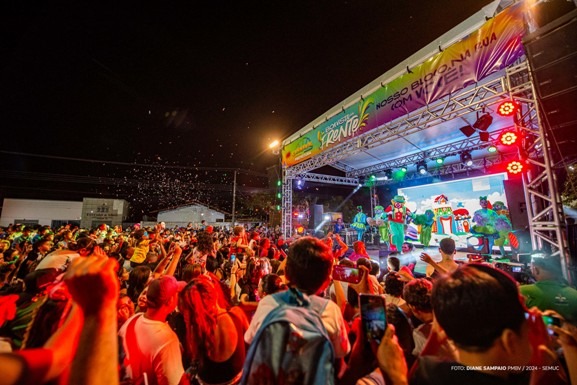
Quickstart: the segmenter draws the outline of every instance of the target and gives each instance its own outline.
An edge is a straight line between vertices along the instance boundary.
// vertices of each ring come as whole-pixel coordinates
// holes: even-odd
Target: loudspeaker
[[[525,197],[523,183],[521,179],[513,179],[511,180],[507,180],[503,182],[511,221],[512,225],[515,230],[528,228],[529,224],[528,215],[525,201]]]
[[[543,27],[576,8],[572,0],[544,0],[535,3],[537,4],[531,6],[531,14],[538,27]]]
[[[577,68],[577,10],[574,9],[525,37],[523,41],[529,65],[532,71],[543,123],[547,135],[558,147],[552,163],[556,163],[564,157],[569,157],[577,152],[577,144],[574,139],[577,128]]]

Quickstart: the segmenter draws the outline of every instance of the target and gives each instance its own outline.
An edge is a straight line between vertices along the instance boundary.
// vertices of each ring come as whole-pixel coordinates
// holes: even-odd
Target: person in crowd
[[[96,249],[93,256],[74,261],[65,276],[66,285],[72,301],[72,307],[62,325],[41,348],[21,350],[15,353],[0,354],[0,385],[25,384],[43,384],[66,379],[64,373],[69,370],[68,380],[69,384],[83,384],[94,385],[104,383],[113,385],[118,384],[117,362],[113,358],[117,355],[116,316],[115,310],[118,286],[115,276],[116,262]],[[4,306],[2,299],[8,297],[0,297],[0,309]],[[0,315],[0,325],[4,321]],[[15,312],[7,317],[13,317]]]
[[[403,297],[412,315],[423,323],[414,329],[413,334],[413,339],[415,346],[413,351],[413,355],[418,356],[421,352],[430,334],[433,320],[433,313],[431,301],[431,297],[433,285],[429,280],[423,278],[419,279],[415,279],[406,283],[403,289]]]
[[[443,238],[439,244],[439,251],[441,255],[441,261],[435,262],[430,255],[424,252],[421,254],[420,259],[424,262],[428,264],[426,270],[426,276],[435,279],[439,277],[440,275],[453,272],[460,266],[454,260],[454,256],[456,253],[456,245],[454,240],[450,238]]]
[[[286,262],[286,275],[288,282],[288,287],[297,290],[307,297],[323,292],[328,286],[331,280],[333,261],[331,250],[321,241],[312,237],[303,237],[294,242],[290,247]],[[351,348],[347,335],[346,326],[340,309],[334,301],[327,300],[321,318],[334,348],[336,360],[342,360]],[[251,343],[266,316],[277,304],[273,296],[265,296],[259,303],[249,327],[244,336],[246,343]]]
[[[345,254],[348,250],[348,246],[342,239],[339,234],[335,233],[329,232],[325,238],[323,238],[323,242],[327,244],[327,245],[333,253],[334,260],[339,260],[343,258]],[[335,246],[335,240],[338,243]]]
[[[128,297],[135,303],[138,301],[138,298],[141,293],[148,284],[150,280],[152,272],[149,266],[137,266],[129,273],[127,293]]]
[[[519,290],[525,299],[527,307],[537,306],[542,311],[549,310],[553,310],[561,315],[567,322],[577,325],[577,290],[568,285],[562,277],[561,267],[559,257],[553,257],[542,254],[533,254],[531,261],[531,271],[537,282],[533,284],[520,286]]]
[[[75,244],[71,244],[71,249],[63,250],[55,250],[44,257],[38,264],[35,270],[54,269],[60,272],[64,272],[73,260],[79,257],[85,257],[92,254],[96,246],[96,242],[88,237],[81,237]],[[41,239],[37,244],[43,241]]]
[[[357,267],[364,266],[369,274],[368,275],[369,282],[371,286],[371,292],[381,294],[383,294],[383,289],[378,280],[376,275],[370,274],[373,267],[370,258],[362,257],[357,259],[356,263]]]
[[[418,365],[411,378],[411,384],[442,384],[451,383],[482,384],[529,383],[529,376],[542,376],[545,372],[538,370],[533,372],[517,370],[531,363],[537,366],[544,364],[543,358],[555,355],[546,348],[548,336],[539,314],[532,312],[528,313],[520,298],[516,283],[505,273],[486,265],[476,264],[469,264],[460,267],[452,273],[441,277],[435,283],[432,294],[432,304],[436,320],[448,339],[452,340],[457,350],[457,362],[442,361],[433,356],[423,356],[419,358]]]
[[[177,281],[173,276],[166,275],[152,281],[148,287],[147,296],[147,309],[145,313],[138,313],[127,320],[119,330],[119,334],[126,357],[127,377],[138,383],[145,378],[152,383],[174,385],[181,383],[185,375],[178,337],[166,322],[167,316],[175,310],[178,302],[178,294],[183,288],[186,283]]]
[[[143,229],[139,229],[134,232],[133,236],[134,242],[134,251],[130,260],[131,267],[135,267],[144,263],[145,263],[147,255],[149,251],[149,242],[150,244],[149,236],[147,231]]]
[[[405,282],[399,274],[398,272],[390,271],[385,278],[384,288],[385,298],[387,304],[395,304],[403,310],[408,312],[408,307],[405,300],[402,298]]]
[[[351,261],[355,262],[360,258],[362,257],[370,259],[370,258],[366,249],[365,243],[362,241],[355,241],[353,244],[353,251],[348,257]]]
[[[343,221],[342,217],[338,217],[340,218],[337,218],[336,222],[335,222],[333,231],[335,234],[339,234],[345,229],[345,225],[343,222]]]
[[[286,286],[283,282],[281,278],[276,274],[271,273],[266,275],[261,278],[258,289],[258,295],[260,299],[264,298],[266,296],[284,290],[286,290]]]
[[[179,307],[183,315],[186,326],[186,340],[185,347],[196,371],[195,377],[200,383],[217,384],[236,384],[240,379],[245,358],[246,352],[243,336],[249,325],[242,311],[230,310],[223,306],[226,302],[221,291],[217,287],[218,282],[213,282],[209,277],[200,276],[189,282],[180,295],[180,303]]]

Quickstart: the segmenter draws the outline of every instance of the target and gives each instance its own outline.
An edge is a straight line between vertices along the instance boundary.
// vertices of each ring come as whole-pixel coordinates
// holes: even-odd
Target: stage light
[[[423,175],[427,174],[428,169],[425,161],[421,161],[417,163],[417,170],[419,174]]]
[[[517,161],[511,161],[507,166],[507,171],[511,174],[518,174],[522,172],[523,168],[523,166],[521,162]]]
[[[392,170],[389,169],[384,171],[385,175],[384,176],[385,180],[389,180],[392,179]]]
[[[402,173],[406,173],[407,171],[407,167],[404,166],[400,168],[400,170]]]
[[[462,153],[461,153],[460,157],[461,161],[465,166],[469,167],[473,165],[473,161],[470,152],[466,151]]]
[[[280,192],[278,193],[277,194],[277,198],[280,198],[278,199],[282,198],[282,194]]]
[[[372,182],[376,181],[377,179],[376,175],[372,175],[369,177],[369,181]]]
[[[490,153],[494,153],[497,152],[497,147],[493,145],[489,145],[491,146],[487,147],[487,151]]]
[[[490,140],[490,136],[489,132],[486,132],[482,131],[480,132],[479,133],[479,137],[480,141],[487,142]]]
[[[299,177],[296,181],[296,186],[298,189],[302,189],[304,185],[304,180],[300,178]]]
[[[511,131],[507,131],[502,134],[500,138],[501,143],[505,145],[512,145],[517,141],[518,137],[516,133]]]
[[[282,185],[282,181],[280,180],[281,179],[277,180],[277,186],[281,186]]]
[[[518,109],[518,104],[514,101],[509,100],[503,102],[499,105],[497,109],[497,113],[501,116],[506,117],[514,115]]]
[[[481,131],[486,131],[491,124],[492,124],[493,118],[489,113],[484,113],[486,114],[481,115],[473,125],[473,127]]]
[[[442,165],[444,162],[444,158],[440,157],[438,158],[436,158],[435,161],[437,164]]]
[[[475,130],[472,126],[468,125],[460,128],[460,130],[464,135],[468,137],[472,136],[475,132]]]

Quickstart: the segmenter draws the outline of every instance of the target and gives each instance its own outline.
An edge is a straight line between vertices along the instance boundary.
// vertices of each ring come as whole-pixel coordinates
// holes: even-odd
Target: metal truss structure
[[[325,151],[299,164],[283,168],[283,231],[286,236],[292,235],[292,180],[296,178],[327,183],[354,184],[353,178],[415,163],[427,157],[446,157],[463,152],[487,147],[490,142],[482,142],[476,137],[429,149],[425,152],[408,155],[360,169],[353,169],[339,161],[355,154],[427,129],[499,102],[514,99],[521,105],[513,127],[524,140],[519,153],[502,154],[475,160],[472,166],[467,167],[459,163],[443,166],[435,170],[436,175],[456,174],[475,169],[482,169],[520,155],[530,166],[524,177],[525,191],[533,249],[547,249],[554,255],[560,256],[565,277],[569,278],[568,269],[570,264],[562,205],[551,166],[551,149],[547,139],[547,134],[540,123],[535,91],[527,62],[523,61],[506,69],[503,76],[492,79],[433,103],[419,110]],[[342,178],[308,172],[329,165],[346,172],[346,176]],[[491,133],[490,141],[497,141],[501,130]],[[415,175],[406,177],[415,178],[427,177]]]
[[[523,139],[520,154],[526,161],[528,169],[524,174],[525,197],[527,204],[532,245],[534,249],[542,250],[560,258],[564,277],[571,282],[572,275],[570,271],[574,268],[570,257],[566,235],[566,225],[561,198],[557,186],[556,177],[552,167],[552,145],[553,141],[549,139],[550,134],[541,123],[535,88],[528,63],[524,62],[516,66],[508,68],[506,75],[510,97],[518,102],[521,107],[517,114],[517,131]]]

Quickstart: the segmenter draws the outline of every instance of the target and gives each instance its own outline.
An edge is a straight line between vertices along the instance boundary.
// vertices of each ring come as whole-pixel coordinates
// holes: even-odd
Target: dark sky
[[[191,167],[237,167],[262,172],[276,161],[266,146],[274,139],[288,136],[487,4],[487,0],[456,1],[452,0],[248,1],[225,2],[173,1],[53,2],[3,1],[0,7],[1,52],[0,91],[0,114],[3,140],[0,145],[1,198],[25,196],[38,198],[52,196],[54,187],[48,188],[49,182],[32,182],[39,175],[72,175],[71,181],[81,187],[67,188],[65,176],[59,182],[62,200],[74,195],[65,191],[93,190],[92,181],[79,182],[78,176],[157,180],[174,179],[174,175],[165,176],[163,168],[129,168],[109,165],[106,161]],[[7,152],[102,160],[102,164],[15,155]],[[229,184],[229,179],[209,175],[217,183]],[[113,182],[103,194],[118,194]],[[177,172],[194,178],[198,173],[181,170]],[[20,187],[26,183],[35,185],[33,189]]]

